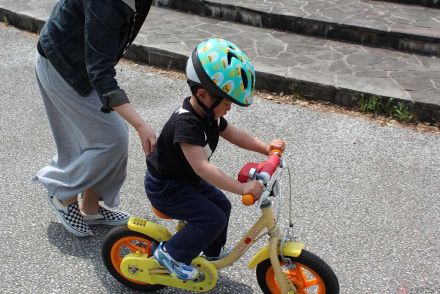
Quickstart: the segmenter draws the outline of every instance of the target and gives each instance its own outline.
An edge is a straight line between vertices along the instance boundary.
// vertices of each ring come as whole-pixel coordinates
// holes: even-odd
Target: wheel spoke
[[[144,247],[140,247],[134,244],[129,241],[127,242],[125,242],[122,244],[129,248],[131,252],[135,253],[135,252],[139,251],[143,253],[145,253],[145,249]]]
[[[296,266],[295,271],[297,280],[300,281],[301,287],[303,288],[307,281],[307,278],[301,266],[302,265],[296,264]]]
[[[315,277],[314,278],[309,280],[305,281],[304,287],[306,288],[316,285],[318,285],[319,282],[318,281]]]
[[[296,270],[296,275],[297,279],[301,281],[301,285],[302,285],[304,289],[317,285],[319,285],[319,280],[313,273],[309,272],[300,265],[297,265]],[[311,274],[311,277],[308,277],[306,273],[306,270],[310,276]]]
[[[315,271],[320,269],[320,264],[315,264],[305,258],[304,263],[291,257],[293,264],[293,268],[286,268],[286,264],[282,262],[281,263],[284,273],[290,281],[295,287],[298,294],[305,294],[309,293],[322,294],[326,293],[327,287],[323,278]],[[257,275],[260,285],[262,281],[266,284],[271,293],[279,293],[280,289],[275,277],[274,271],[269,260],[264,262],[266,263],[259,266],[259,271],[257,271]],[[261,273],[265,273],[263,280],[261,277]]]

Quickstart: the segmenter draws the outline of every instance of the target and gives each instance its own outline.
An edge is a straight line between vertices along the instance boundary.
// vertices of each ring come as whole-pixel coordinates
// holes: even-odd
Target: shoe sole
[[[114,226],[118,226],[125,225],[127,224],[129,219],[125,219],[127,220],[120,221],[116,221],[100,220],[89,220],[91,221],[85,220],[85,222],[86,224],[91,225],[101,225]]]
[[[94,234],[91,232],[87,233],[83,233],[78,231],[71,227],[69,223],[66,222],[64,218],[60,215],[60,212],[55,206],[50,199],[50,196],[47,197],[47,198],[49,205],[55,214],[56,214],[57,218],[60,222],[65,228],[68,231],[74,235],[80,237],[84,237],[89,236]]]

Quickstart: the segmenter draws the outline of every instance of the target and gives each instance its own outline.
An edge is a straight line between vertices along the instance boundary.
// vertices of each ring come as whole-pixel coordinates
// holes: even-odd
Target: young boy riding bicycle
[[[147,171],[145,177],[145,191],[153,207],[172,218],[186,221],[188,224],[165,243],[160,243],[153,256],[171,273],[184,280],[190,280],[197,277],[198,271],[190,262],[202,252],[208,260],[219,259],[229,252],[224,249],[231,207],[231,203],[220,189],[239,195],[252,194],[258,199],[263,191],[263,185],[257,181],[243,183],[231,178],[208,161],[217,147],[220,136],[235,145],[245,149],[267,155],[271,149],[277,148],[284,151],[285,141],[277,139],[268,144],[228,123],[224,116],[231,109],[232,103],[242,106],[248,106],[252,103],[255,81],[255,74],[253,66],[246,55],[234,44],[222,39],[210,39],[199,44],[192,53],[187,64],[186,73],[192,96],[185,99],[182,106],[174,112],[165,125],[158,139],[156,149],[147,159]]]

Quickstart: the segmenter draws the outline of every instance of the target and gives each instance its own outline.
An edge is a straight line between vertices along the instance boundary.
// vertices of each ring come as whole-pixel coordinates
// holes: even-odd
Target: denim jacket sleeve
[[[112,107],[120,105],[129,102],[128,98],[125,92],[119,87],[115,77],[116,73],[115,67],[125,48],[126,43],[129,37],[134,15],[134,11],[128,6],[121,1],[103,0],[84,0],[85,20],[85,26],[84,30],[85,38],[85,52],[87,72],[89,79],[102,101],[103,105],[103,111],[107,112],[111,111]]]

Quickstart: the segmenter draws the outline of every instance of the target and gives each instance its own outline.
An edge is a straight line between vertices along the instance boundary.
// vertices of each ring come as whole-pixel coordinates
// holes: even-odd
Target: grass
[[[383,115],[388,116],[401,122],[407,123],[416,122],[416,117],[411,111],[409,106],[402,102],[397,102],[396,104],[393,98],[381,98],[377,96],[368,96],[370,97],[361,96],[358,100],[358,104],[360,112],[371,113],[377,115]]]
[[[398,102],[396,106],[395,104],[391,109],[391,111],[390,116],[399,121],[406,122],[406,123],[415,122],[416,120],[415,116],[413,115],[405,104],[401,102]]]
[[[380,112],[380,101],[379,97],[375,96],[369,97],[370,98],[365,98],[363,95],[359,100],[359,108],[361,112],[366,112],[370,113],[379,114]]]

